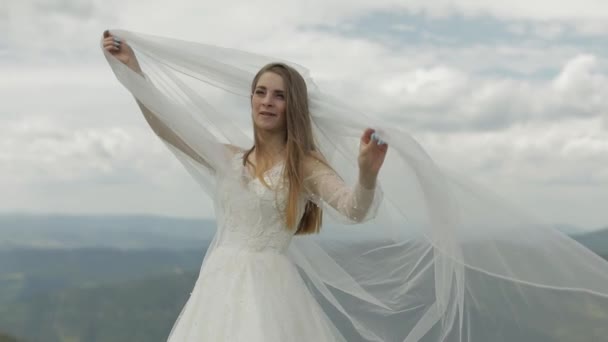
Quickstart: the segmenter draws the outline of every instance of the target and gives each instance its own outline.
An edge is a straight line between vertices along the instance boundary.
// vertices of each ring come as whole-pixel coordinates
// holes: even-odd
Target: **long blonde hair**
[[[296,222],[298,211],[298,199],[303,187],[303,162],[306,157],[314,157],[313,153],[320,156],[315,144],[312,132],[312,125],[309,110],[307,86],[302,76],[294,68],[282,63],[270,63],[259,70],[252,82],[251,89],[252,95],[260,77],[267,72],[272,72],[282,77],[285,87],[286,113],[286,149],[287,155],[284,167],[284,179],[289,185],[288,197],[285,215],[286,224],[289,229],[293,229],[297,225],[296,235],[319,233],[322,222],[322,210],[313,201],[307,201],[304,213],[300,221]],[[257,130],[254,124],[254,146],[244,153],[243,164],[250,163],[248,157],[259,144]]]

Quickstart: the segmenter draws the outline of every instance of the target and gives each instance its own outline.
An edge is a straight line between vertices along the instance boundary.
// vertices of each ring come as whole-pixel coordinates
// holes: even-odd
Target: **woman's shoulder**
[[[310,151],[305,154],[304,158],[304,162],[307,163],[315,163],[320,162],[327,163],[327,161],[321,152],[314,150],[315,151]]]
[[[233,169],[238,165],[241,164],[242,157],[246,151],[238,146],[230,144],[222,144],[224,148],[223,150],[226,166]]]
[[[237,156],[241,155],[246,152],[246,150],[238,146],[230,144],[224,144],[224,146],[228,152],[231,157],[233,158]]]
[[[327,169],[329,165],[326,159],[323,154],[318,151],[309,151],[304,157],[302,167],[303,165],[304,178],[305,178],[311,175],[316,171]]]

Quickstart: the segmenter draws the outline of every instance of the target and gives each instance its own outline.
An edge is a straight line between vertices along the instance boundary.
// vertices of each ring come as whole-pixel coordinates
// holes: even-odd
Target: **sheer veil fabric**
[[[358,175],[357,162],[359,137],[365,128],[372,126],[391,147],[378,179],[379,207],[363,224],[355,225],[327,205],[323,205],[325,222],[320,235],[294,237],[288,251],[289,257],[298,268],[306,284],[347,341],[458,341],[477,342],[500,341],[604,341],[608,335],[608,263],[567,236],[530,218],[523,212],[486,189],[440,168],[407,132],[389,122],[381,122],[320,90],[304,67],[283,61],[296,68],[307,81],[314,134],[321,151],[346,183],[355,184]],[[146,77],[132,71],[104,50],[106,58],[119,81],[162,122],[188,145],[201,158],[193,158],[171,144],[167,145],[205,192],[214,198],[216,179],[226,158],[225,143],[248,149],[253,144],[249,101],[251,80],[263,65],[280,60],[231,49],[113,29],[112,34],[128,42],[136,53]],[[206,254],[214,249],[217,234]]]

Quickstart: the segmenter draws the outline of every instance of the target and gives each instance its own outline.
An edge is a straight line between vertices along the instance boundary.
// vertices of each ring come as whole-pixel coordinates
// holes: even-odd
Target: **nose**
[[[268,94],[268,93],[263,97],[262,102],[263,104],[267,106],[271,106],[273,103],[271,94]]]

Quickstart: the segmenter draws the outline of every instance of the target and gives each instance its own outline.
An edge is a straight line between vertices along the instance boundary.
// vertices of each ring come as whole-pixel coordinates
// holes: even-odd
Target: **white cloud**
[[[527,183],[601,183],[608,184],[608,132],[598,124],[599,119],[573,119],[563,122],[547,122],[516,126],[500,132],[480,132],[472,133],[456,132],[452,133],[446,132],[438,133],[434,132],[420,133],[419,137],[438,159],[445,159],[447,165],[458,165],[458,169],[492,178],[506,178]]]
[[[516,126],[500,132],[454,133],[440,133],[432,132],[415,134],[422,145],[441,165],[448,166],[459,174],[478,182],[515,203],[521,208],[548,222],[570,223],[587,228],[605,227],[607,218],[603,213],[608,194],[605,190],[608,186],[608,132],[602,129],[597,120],[572,119],[564,122],[553,123],[549,122]]]
[[[605,33],[608,28],[605,23],[608,13],[608,3],[601,0],[584,0],[578,1],[556,2],[549,0],[538,0],[534,1],[520,0],[509,1],[491,0],[431,1],[422,2],[414,0],[409,1],[381,2],[388,7],[390,3],[394,3],[394,8],[403,8],[415,12],[422,12],[434,16],[444,17],[457,14],[468,16],[491,16],[507,20],[529,20],[542,22],[555,21],[565,24],[571,24],[582,33],[595,35],[601,33]],[[555,30],[561,30],[555,26],[548,30],[546,26],[541,30],[543,34],[553,35]]]
[[[566,26],[562,23],[548,23],[542,22],[534,25],[533,33],[537,36],[544,39],[549,40],[556,38],[563,34],[566,30]]]
[[[398,113],[407,122],[426,130],[500,130],[513,125],[528,122],[553,122],[579,117],[593,119],[608,115],[608,100],[604,95],[608,89],[608,75],[597,68],[597,57],[586,55],[580,55],[567,62],[554,79],[542,80],[495,78],[469,75],[465,71],[444,66],[425,68],[415,68],[401,72],[392,73],[387,70],[377,90],[370,86],[366,90],[377,95],[370,97],[372,102],[380,99],[380,103],[386,104],[384,110],[391,113]]]
[[[96,38],[100,36],[102,27],[116,22],[116,14],[121,10],[116,0],[100,1],[55,1],[37,0],[27,1],[9,0],[4,9],[6,19],[0,27],[4,30],[0,42],[6,43],[11,51],[9,56],[20,62],[35,61],[42,61],[47,63],[55,61],[77,63],[91,58],[91,47],[98,44]]]
[[[568,62],[553,83],[556,90],[565,93],[576,92],[576,95],[581,95],[598,90],[608,85],[608,80],[606,76],[602,74],[597,70],[598,62],[597,58],[592,55],[580,55]]]
[[[380,89],[390,97],[397,99],[405,100],[414,106],[422,106],[429,107],[442,106],[458,97],[469,83],[468,76],[462,72],[445,66],[438,66],[426,69],[417,69],[389,76]]]
[[[121,164],[134,159],[133,138],[123,129],[119,127],[107,129],[89,129],[77,130],[67,129],[59,123],[55,123],[43,118],[30,118],[15,122],[4,123],[0,132],[0,149],[2,153],[0,160],[5,174],[13,174],[10,181],[25,183],[36,180],[57,181],[68,181],[77,180],[83,177],[90,179],[112,172]]]
[[[437,159],[482,181],[500,180],[498,187],[510,194],[525,194],[527,202],[545,203],[539,210],[554,220],[591,225],[608,218],[597,205],[604,197],[598,189],[608,183],[607,136],[608,118],[606,56],[555,41],[571,24],[581,33],[593,35],[607,31],[608,2],[586,0],[568,3],[519,1],[511,2],[489,1],[309,1],[305,2],[239,1],[227,6],[202,1],[89,1],[10,1],[0,6],[0,28],[5,33],[0,40],[0,93],[4,101],[0,105],[0,173],[3,189],[13,194],[11,203],[2,203],[3,209],[17,208],[81,212],[150,212],[195,216],[210,215],[211,208],[189,176],[148,128],[128,93],[119,85],[104,61],[97,43],[105,28],[118,28],[238,48],[291,60],[309,67],[320,87],[345,99],[355,99],[359,108],[404,121]],[[462,46],[433,43],[398,45],[388,41],[342,36],[314,28],[318,25],[338,26],[370,13],[404,10],[428,16],[493,16],[503,20],[511,32],[532,34],[527,41],[483,45],[473,41]],[[588,205],[569,216],[565,212],[568,198]],[[552,72],[555,77],[537,77],[538,73]],[[405,23],[400,29],[411,33],[412,27]],[[168,197],[182,199],[170,204]]]
[[[608,3],[598,0],[583,0],[574,2],[534,1],[450,1],[415,1],[391,0],[369,1],[324,0],[275,2],[263,0],[251,1],[231,1],[230,6],[216,3],[190,0],[176,1],[170,5],[160,0],[141,1],[94,0],[84,3],[80,1],[38,0],[25,1],[9,0],[0,12],[6,19],[2,25],[5,39],[13,46],[30,51],[39,50],[48,51],[60,56],[73,56],[69,50],[78,49],[78,56],[86,52],[85,46],[90,48],[103,29],[121,27],[143,32],[236,47],[243,45],[249,47],[257,45],[256,51],[263,51],[269,42],[272,46],[282,45],[271,42],[278,32],[294,33],[298,28],[314,25],[339,25],[350,19],[376,12],[395,13],[401,11],[434,17],[443,17],[456,14],[468,16],[492,16],[506,20],[531,20],[539,22],[533,30],[539,34],[550,38],[561,32],[565,24],[573,24],[584,34],[605,33],[608,27],[605,23],[608,16]]]

